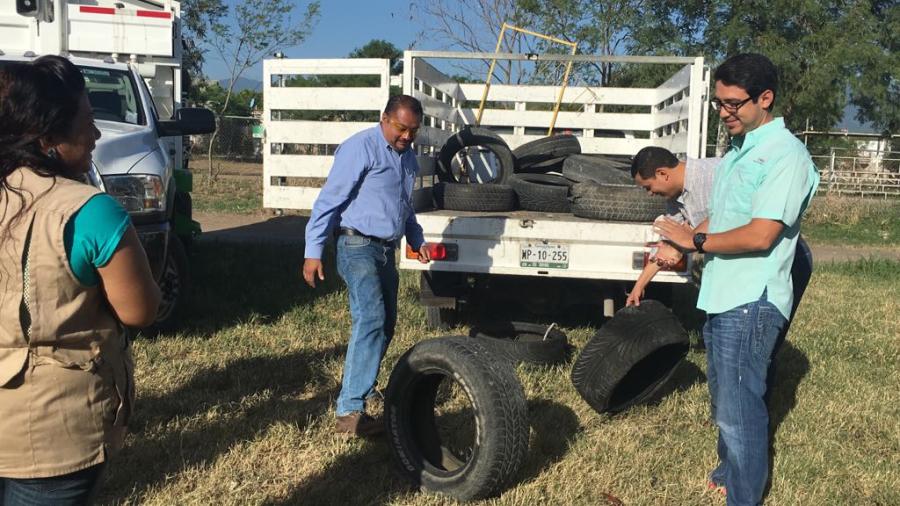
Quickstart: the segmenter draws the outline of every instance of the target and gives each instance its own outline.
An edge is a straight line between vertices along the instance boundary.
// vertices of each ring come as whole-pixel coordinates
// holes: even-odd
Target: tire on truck
[[[556,167],[557,162],[561,163],[567,156],[581,153],[580,141],[572,134],[562,134],[537,139],[520,145],[512,151],[516,161],[516,172],[547,172],[551,170],[550,166]]]
[[[440,182],[435,184],[432,190],[435,206],[439,209],[466,211],[505,211],[514,210],[517,206],[516,194],[512,187],[505,184],[472,184],[445,182]]]
[[[571,189],[572,201],[572,212],[575,216],[597,220],[637,222],[650,222],[667,212],[666,200],[662,197],[649,195],[643,189],[630,185],[606,185],[588,181],[574,184]]]
[[[571,203],[569,199],[569,190],[572,185],[570,181],[561,176],[546,174],[517,174],[510,179],[510,184],[515,192],[521,207],[527,210],[544,212],[567,213],[571,212]]]
[[[447,183],[461,183],[452,172],[452,162],[457,153],[466,148],[480,146],[486,148],[496,156],[498,164],[498,173],[490,183],[504,183],[513,174],[515,166],[515,159],[506,142],[497,134],[490,129],[479,127],[465,127],[450,137],[441,148],[435,167],[435,173],[439,181]]]
[[[524,462],[528,449],[529,427],[525,394],[511,364],[497,359],[488,348],[465,336],[450,336],[418,342],[400,358],[391,375],[385,397],[385,423],[392,455],[402,471],[416,487],[425,491],[443,494],[464,501],[496,496],[509,486]],[[453,435],[448,433],[446,423],[470,429],[462,431],[471,443],[471,448],[459,448]],[[462,399],[463,410],[444,410],[447,392],[456,392],[452,399]]]

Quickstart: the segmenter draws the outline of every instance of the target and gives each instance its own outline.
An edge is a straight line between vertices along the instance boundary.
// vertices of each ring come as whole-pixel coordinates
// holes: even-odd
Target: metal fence
[[[813,155],[812,158],[819,168],[821,176],[820,192],[838,195],[887,198],[900,196],[900,152],[895,151],[856,150],[850,151],[832,148],[828,154]]]
[[[224,116],[219,121],[216,134],[198,135],[191,136],[185,141],[189,144],[184,151],[190,155],[190,166],[196,169],[204,169],[207,165],[207,158],[211,141],[213,144],[212,156],[214,166],[219,169],[213,172],[224,175],[250,175],[256,169],[261,177],[262,169],[263,132],[260,120],[252,117]],[[234,170],[238,165],[241,170]]]

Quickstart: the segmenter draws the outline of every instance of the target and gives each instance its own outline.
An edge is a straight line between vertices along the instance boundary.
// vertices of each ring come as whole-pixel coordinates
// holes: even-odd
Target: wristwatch
[[[693,243],[698,253],[705,253],[703,246],[708,236],[704,233],[696,233],[693,237]]]

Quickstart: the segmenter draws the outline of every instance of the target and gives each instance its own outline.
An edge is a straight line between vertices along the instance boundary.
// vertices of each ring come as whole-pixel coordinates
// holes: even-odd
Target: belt
[[[390,247],[396,247],[396,240],[388,240],[364,234],[352,228],[346,227],[340,227],[338,231],[337,235],[353,236],[366,238],[375,243],[383,246]]]

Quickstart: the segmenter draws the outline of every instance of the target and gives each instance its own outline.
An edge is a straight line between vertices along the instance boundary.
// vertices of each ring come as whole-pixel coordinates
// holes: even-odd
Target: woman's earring
[[[46,153],[49,158],[54,159],[54,160],[58,158],[58,153],[56,149],[57,148],[52,147],[48,149],[47,153]]]

